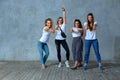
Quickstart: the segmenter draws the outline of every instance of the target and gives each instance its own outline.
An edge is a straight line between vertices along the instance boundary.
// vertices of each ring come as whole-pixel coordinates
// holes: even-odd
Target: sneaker
[[[87,66],[83,66],[83,70],[87,70]]]
[[[101,64],[99,67],[99,70],[103,70],[103,66]]]
[[[101,63],[99,63],[99,70],[103,70],[103,67]]]
[[[62,67],[62,64],[60,62],[58,65],[58,68]]]
[[[69,62],[67,61],[66,60],[65,64],[67,68],[71,67],[69,66]]]
[[[86,62],[83,66],[83,70],[87,70],[87,65]]]

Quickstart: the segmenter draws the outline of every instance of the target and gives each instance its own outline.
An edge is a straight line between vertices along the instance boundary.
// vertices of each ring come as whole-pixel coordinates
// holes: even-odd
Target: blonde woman
[[[59,69],[62,65],[61,60],[61,44],[64,49],[65,49],[66,53],[66,59],[65,64],[67,68],[70,67],[69,64],[69,60],[70,54],[68,45],[66,41],[66,38],[61,35],[61,29],[65,34],[66,22],[66,14],[65,7],[66,6],[62,5],[63,17],[59,17],[57,20],[57,24],[55,28],[56,35],[55,40],[56,47],[57,51],[57,55],[59,63],[58,65]]]
[[[45,20],[45,27],[43,28],[43,32],[41,37],[39,41],[38,42],[38,48],[40,55],[40,60],[42,64],[42,69],[45,69],[45,64],[48,58],[49,54],[49,49],[47,43],[49,39],[51,33],[55,32],[54,31],[52,28],[53,24],[53,22],[51,18],[49,18]],[[44,50],[45,53],[43,53]]]

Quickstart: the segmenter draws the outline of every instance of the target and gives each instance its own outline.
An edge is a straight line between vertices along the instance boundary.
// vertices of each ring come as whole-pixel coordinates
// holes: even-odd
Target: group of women
[[[101,71],[103,68],[101,62],[101,57],[99,51],[99,46],[98,41],[96,35],[97,22],[95,20],[94,22],[94,17],[92,13],[88,13],[87,17],[87,21],[84,23],[84,27],[82,27],[82,24],[80,20],[79,19],[75,19],[74,23],[74,27],[70,28],[70,33],[71,31],[73,39],[72,42],[72,50],[74,62],[74,66],[70,68],[73,70],[77,69],[79,67],[83,67],[84,71],[85,70],[87,69],[88,59],[89,61],[90,48],[92,44],[93,46],[97,60],[98,64],[98,67]],[[49,49],[47,43],[49,39],[50,35],[50,34],[55,32],[56,33],[55,42],[57,53],[57,57],[59,62],[58,67],[58,68],[62,67],[61,58],[61,44],[64,49],[65,49],[66,53],[66,59],[65,64],[68,69],[71,66],[69,65],[70,51],[68,45],[66,41],[66,37],[61,34],[61,33],[65,33],[66,25],[66,14],[65,7],[66,6],[62,5],[63,17],[59,17],[57,20],[57,24],[54,28],[53,26],[53,22],[51,18],[46,19],[45,22],[45,26],[44,26],[42,35],[38,42],[38,47],[40,55],[40,60],[42,64],[42,68],[45,69],[46,67],[46,65],[45,64],[48,58],[49,54]],[[85,48],[84,63],[82,63],[83,57],[82,53],[83,51],[83,42],[82,37],[85,32]],[[44,50],[45,54],[43,52]]]

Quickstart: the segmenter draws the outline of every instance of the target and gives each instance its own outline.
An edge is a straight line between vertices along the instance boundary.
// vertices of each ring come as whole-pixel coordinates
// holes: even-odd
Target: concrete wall
[[[44,27],[44,20],[49,17],[53,19],[54,20],[54,24],[56,24],[56,21],[57,17],[62,16],[61,5],[63,3],[65,4],[67,13],[67,26],[66,24],[67,30],[67,36],[68,34],[67,41],[71,50],[71,45],[72,39],[71,34],[69,31],[69,27],[73,27],[73,23],[74,19],[78,18],[82,21],[82,25],[86,20],[86,14],[90,12],[94,13],[95,19],[98,23],[98,30],[97,30],[100,47],[100,52],[103,60],[115,60],[119,61],[120,59],[120,29],[120,14],[119,16],[120,10],[120,0],[0,0],[0,60],[3,61],[13,60],[14,61],[20,61],[35,60],[39,60],[39,53],[37,47],[37,42],[41,36],[43,25]],[[55,35],[56,34],[52,34],[50,40],[48,44],[49,45],[50,53],[49,60],[55,60],[57,59],[56,54],[56,50],[54,41]],[[93,48],[91,51],[90,60],[95,60],[95,58]],[[62,48],[62,59],[65,59],[65,52]],[[71,60],[72,58],[72,52],[71,54]]]

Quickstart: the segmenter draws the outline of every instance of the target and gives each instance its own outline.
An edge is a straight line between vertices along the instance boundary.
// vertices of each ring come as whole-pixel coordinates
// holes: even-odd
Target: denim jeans
[[[101,57],[99,51],[99,47],[98,40],[96,39],[94,40],[85,40],[85,50],[84,63],[88,63],[89,58],[90,50],[91,45],[93,45],[94,51],[96,56],[97,62],[101,62]]]
[[[38,42],[38,48],[40,55],[40,60],[42,64],[45,64],[48,58],[49,54],[49,49],[47,43],[43,43],[39,41]],[[44,50],[45,54],[43,52]]]

